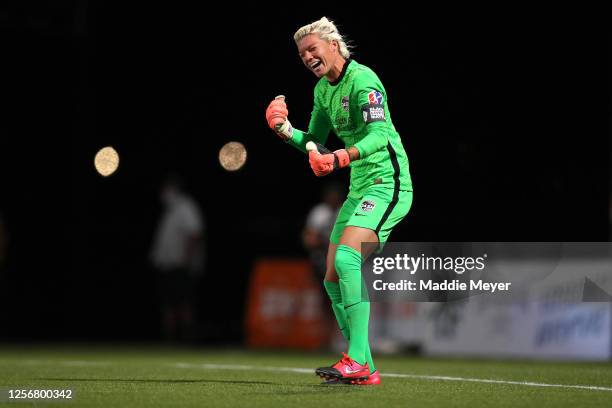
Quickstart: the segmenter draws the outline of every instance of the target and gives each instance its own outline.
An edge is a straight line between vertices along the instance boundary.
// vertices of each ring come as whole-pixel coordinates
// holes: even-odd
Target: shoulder
[[[357,63],[358,62],[354,61],[354,68],[351,70],[353,81],[357,83],[361,83],[366,82],[366,83],[377,82],[381,82],[378,76],[372,69],[365,65]]]
[[[199,209],[197,203],[191,197],[184,195],[180,197],[180,200],[177,206],[177,209],[184,214],[194,214],[198,215],[199,213]]]
[[[329,219],[333,216],[333,212],[331,208],[325,203],[321,203],[312,208],[307,218],[307,225],[312,228],[318,228],[328,223]]]
[[[327,214],[330,210],[328,205],[324,203],[321,203],[316,205],[310,210],[310,214],[314,214],[318,215],[323,214]]]
[[[382,83],[377,75],[373,70],[366,66],[361,64],[357,64],[357,66],[353,69],[352,82],[352,94],[360,94],[364,92],[370,92],[374,90],[380,92],[385,93]]]
[[[332,207],[328,204],[326,202],[322,202],[320,203],[314,207],[316,209],[323,212],[330,212],[332,211]]]
[[[314,92],[315,90],[315,94],[322,92],[322,91],[325,87],[329,86],[329,83],[325,77],[321,77],[317,82],[315,85]]]

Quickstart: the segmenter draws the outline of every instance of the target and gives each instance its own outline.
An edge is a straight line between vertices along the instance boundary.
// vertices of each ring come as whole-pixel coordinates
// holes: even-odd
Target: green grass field
[[[384,384],[376,387],[322,385],[311,369],[333,362],[338,356],[292,352],[261,352],[236,350],[180,349],[147,346],[61,347],[30,347],[0,346],[0,387],[4,394],[0,407],[54,406],[91,407],[297,407],[460,407],[612,407],[612,363],[556,363],[415,358],[407,357],[380,357],[376,359]],[[70,388],[76,391],[71,402],[28,401],[6,402],[8,388],[29,389],[55,389]]]

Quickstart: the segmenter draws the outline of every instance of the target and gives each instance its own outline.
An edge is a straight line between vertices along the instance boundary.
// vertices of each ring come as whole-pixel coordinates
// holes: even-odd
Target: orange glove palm
[[[309,151],[309,163],[314,173],[318,178],[329,174],[336,169],[345,167],[350,164],[350,158],[348,153],[345,149],[335,150],[337,151],[322,154],[317,151]]]

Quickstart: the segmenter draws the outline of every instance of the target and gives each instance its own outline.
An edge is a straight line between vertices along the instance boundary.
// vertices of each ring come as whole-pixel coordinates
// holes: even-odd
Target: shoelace
[[[352,367],[353,366],[353,362],[351,358],[345,353],[343,351],[343,359],[342,357],[341,362],[348,365]]]

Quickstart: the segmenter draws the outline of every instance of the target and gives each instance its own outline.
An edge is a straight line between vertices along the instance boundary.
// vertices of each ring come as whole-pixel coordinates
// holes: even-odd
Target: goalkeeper
[[[362,253],[361,243],[377,242],[380,248],[386,242],[392,230],[407,214],[412,204],[412,186],[407,157],[399,135],[391,121],[386,92],[380,80],[372,70],[350,58],[348,47],[333,22],[324,17],[301,28],[293,35],[302,61],[319,79],[314,90],[314,104],[308,131],[294,130],[288,119],[288,111],[284,99],[274,99],[266,110],[266,117],[269,127],[288,143],[306,153],[306,143],[310,141],[324,145],[331,130],[345,143],[345,149],[324,153],[309,151],[309,163],[316,176],[324,176],[339,168],[351,167],[350,191],[338,215],[330,237],[324,285],[332,303],[332,308],[343,336],[348,342],[348,352],[334,365],[317,369],[315,373],[329,381],[365,385],[380,384],[380,379],[371,356],[368,338],[368,328],[370,305],[365,287],[362,283],[361,264],[371,253]]]

